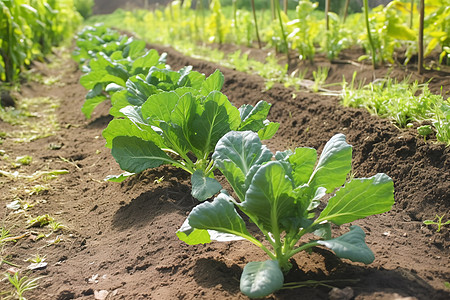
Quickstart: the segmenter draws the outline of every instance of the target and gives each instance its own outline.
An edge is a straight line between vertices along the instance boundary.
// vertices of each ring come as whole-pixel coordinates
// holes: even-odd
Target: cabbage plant
[[[205,202],[195,207],[177,233],[179,238],[189,244],[208,243],[212,241],[228,241],[246,239],[262,249],[270,258],[265,261],[248,263],[244,268],[240,283],[241,291],[246,295],[253,298],[263,297],[283,287],[284,276],[291,268],[290,258],[299,252],[319,246],[330,248],[339,257],[368,264],[374,260],[374,255],[365,242],[365,232],[356,225],[350,227],[350,231],[340,236],[332,237],[331,225],[340,226],[371,215],[389,211],[394,202],[392,179],[384,174],[377,174],[368,178],[348,178],[351,169],[352,147],[346,143],[344,134],[334,135],[325,146],[319,158],[315,149],[303,147],[276,153],[275,157],[261,142],[257,134],[249,131],[228,133],[218,141],[213,157],[215,163],[233,188],[236,199],[223,190],[212,202]],[[250,232],[241,216],[243,214],[258,227],[267,242],[261,241]],[[307,233],[315,235],[313,240],[301,239]],[[318,209],[321,202],[326,206],[323,210]],[[332,196],[327,201],[323,200],[326,195]]]

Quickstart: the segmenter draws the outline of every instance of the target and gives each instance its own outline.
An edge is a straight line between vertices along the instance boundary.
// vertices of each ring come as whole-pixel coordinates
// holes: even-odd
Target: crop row
[[[111,97],[113,119],[103,133],[113,156],[127,173],[113,179],[118,180],[131,174],[164,164],[169,164],[192,173],[192,193],[198,200],[206,200],[216,195],[212,201],[205,201],[194,208],[177,233],[179,239],[189,244],[208,243],[212,241],[224,242],[245,239],[262,249],[270,258],[265,261],[247,263],[242,273],[240,287],[244,294],[253,298],[262,297],[282,288],[285,274],[291,267],[290,258],[299,252],[318,246],[328,247],[340,257],[368,264],[374,260],[374,255],[365,242],[365,234],[359,226],[351,226],[350,231],[332,239],[331,225],[340,226],[371,215],[389,211],[394,202],[392,179],[384,174],[377,174],[369,178],[351,178],[352,147],[346,143],[344,134],[337,134],[330,139],[319,157],[315,149],[304,147],[278,152],[274,155],[260,140],[274,135],[279,125],[266,119],[270,105],[263,101],[253,106],[246,104],[236,109],[220,91],[224,82],[223,76],[218,70],[208,77],[187,67],[174,72],[163,62],[165,58],[145,49],[145,44],[122,36],[110,39],[116,33],[104,28],[89,28],[80,34],[78,44],[90,48],[88,41],[105,41],[92,47],[100,52],[78,50],[76,54],[88,73],[80,79],[90,90],[87,101],[92,99],[89,94],[93,94]],[[212,173],[217,167],[233,189],[233,195],[222,189]],[[248,231],[242,213],[263,233],[256,236]],[[313,234],[315,238],[305,242],[299,240],[306,234]],[[138,64],[143,73],[134,75]],[[136,63],[140,58],[153,64]],[[321,202],[325,208],[319,212]]]
[[[75,11],[73,0],[0,0],[0,81],[11,82],[17,80],[18,76],[22,69],[30,64],[32,60],[37,59],[43,60],[46,54],[50,53],[53,46],[57,45],[66,39],[72,36],[73,32],[81,22],[81,16]]]
[[[336,58],[342,50],[355,45],[362,45],[368,55],[361,56],[360,59],[374,59],[377,63],[394,62],[394,51],[404,51],[405,65],[409,62],[413,56],[418,54],[418,42],[419,22],[417,5],[411,5],[411,1],[392,1],[388,5],[376,7],[368,13],[369,32],[365,25],[365,16],[361,13],[351,14],[344,18],[332,12],[327,13],[326,18],[317,9],[317,2],[300,0],[295,11],[281,12],[276,0],[272,14],[268,11],[258,11],[253,14],[246,9],[237,9],[236,0],[232,7],[221,8],[221,0],[212,0],[209,8],[201,5],[202,1],[174,1],[166,7],[152,11],[142,10],[130,12],[117,11],[114,15],[115,22],[121,20],[120,24],[149,41],[162,44],[168,44],[178,47],[189,47],[196,43],[226,43],[251,46],[257,41],[280,52],[286,52],[288,48],[296,51],[300,59],[313,60],[316,53],[321,53],[330,59]],[[424,28],[425,57],[435,50],[439,50],[439,63],[450,62],[450,4],[449,0],[426,0]],[[148,24],[152,24],[152,31],[148,30]],[[152,32],[158,32],[157,36]]]

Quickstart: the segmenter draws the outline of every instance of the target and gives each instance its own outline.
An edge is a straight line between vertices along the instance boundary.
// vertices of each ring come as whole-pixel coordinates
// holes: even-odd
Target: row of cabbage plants
[[[338,237],[332,237],[332,228],[372,215],[388,211],[394,203],[393,182],[386,174],[377,174],[369,178],[351,178],[352,147],[347,143],[343,134],[337,134],[330,139],[319,156],[314,148],[302,147],[273,154],[260,140],[274,136],[279,124],[266,120],[270,105],[262,100],[254,106],[246,104],[236,109],[220,91],[224,82],[223,76],[218,70],[208,77],[187,67],[175,72],[164,63],[164,58],[145,48],[145,44],[120,36],[116,40],[110,39],[115,33],[103,28],[89,28],[80,34],[78,44],[97,51],[77,49],[76,56],[79,61],[84,60],[84,69],[89,72],[80,79],[83,84],[89,83],[90,93],[109,94],[112,103],[111,114],[115,117],[102,133],[113,156],[127,173],[111,178],[116,181],[138,172],[164,164],[170,164],[192,174],[192,195],[199,200],[215,199],[196,205],[177,233],[179,239],[189,244],[208,243],[212,241],[226,242],[245,239],[262,249],[269,257],[267,261],[251,262],[245,266],[241,277],[240,288],[245,295],[254,298],[266,296],[283,287],[285,273],[292,268],[290,258],[301,251],[321,246],[331,249],[340,257],[367,264],[374,260],[374,254],[366,244],[364,231],[356,225],[351,226],[349,231]],[[234,190],[226,192],[215,179],[213,172],[217,167]],[[255,235],[254,231],[249,231],[242,215],[246,216],[263,233]],[[134,75],[130,73],[138,64],[144,73]],[[89,46],[87,41],[106,42]],[[147,63],[135,63],[143,56]],[[305,242],[304,235],[310,236]]]

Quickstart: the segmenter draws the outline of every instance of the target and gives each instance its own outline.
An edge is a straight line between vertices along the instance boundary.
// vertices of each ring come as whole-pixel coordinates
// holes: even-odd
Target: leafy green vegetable
[[[97,53],[95,58],[91,59],[89,64],[88,73],[84,75],[80,78],[80,83],[89,91],[86,96],[86,100],[82,108],[83,113],[85,114],[86,118],[90,118],[92,112],[98,104],[105,100],[107,96],[104,91],[109,84],[115,84],[116,88],[109,91],[114,92],[118,90],[117,86],[125,88],[127,81],[130,77],[148,72],[151,68],[156,69],[165,68],[165,55],[159,56],[156,50],[152,49],[145,52],[145,42],[137,40],[131,42],[124,47],[123,51],[118,51],[114,52],[109,56],[102,52]]]
[[[244,269],[241,279],[241,292],[250,297],[263,297],[281,288],[283,281],[282,274],[292,268],[289,259],[298,252],[320,245],[330,248],[340,257],[367,264],[373,262],[374,256],[365,243],[365,234],[359,226],[351,226],[349,232],[332,239],[331,223],[339,226],[367,216],[388,211],[394,203],[394,190],[392,181],[386,174],[377,174],[371,177],[346,180],[351,168],[352,151],[343,134],[334,135],[327,144],[317,160],[316,150],[309,148],[298,148],[293,151],[276,152],[274,161],[271,152],[262,144],[256,133],[247,131],[241,132],[234,131],[226,134],[218,141],[213,156],[214,162],[229,182],[238,198],[234,199],[223,191],[211,202],[202,203],[194,208],[176,235],[188,244],[208,243],[212,241],[227,241],[239,239],[246,239],[259,247],[268,254],[270,260],[263,262],[249,263]],[[237,209],[247,216],[262,232],[269,245],[264,244],[249,233],[244,222]],[[307,233],[313,233],[318,239],[299,244],[300,238]],[[320,213],[316,212],[322,200],[326,206]],[[326,194],[332,195],[326,203],[323,199]]]
[[[137,80],[140,84],[140,97],[136,91],[118,91],[113,98],[113,106],[117,118],[112,121],[104,131],[103,135],[112,154],[123,170],[132,173],[138,173],[148,168],[152,168],[165,164],[171,164],[192,174],[193,196],[200,200],[204,200],[211,197],[219,191],[221,187],[214,178],[213,172],[215,168],[210,156],[218,140],[230,131],[251,129],[259,134],[262,138],[267,139],[274,135],[280,124],[269,122],[266,118],[271,105],[263,101],[258,102],[255,106],[245,105],[238,109],[232,105],[225,95],[219,92],[223,84],[223,75],[218,70],[205,79],[196,72],[190,72],[189,68],[182,71],[176,72],[165,70],[151,70],[145,81]],[[157,88],[143,103],[139,101],[145,98],[145,86],[150,90],[150,86],[159,87],[163,84],[169,89],[176,88],[171,91],[164,91]],[[126,176],[122,176],[113,180],[123,180]],[[126,83],[131,85],[131,79]]]

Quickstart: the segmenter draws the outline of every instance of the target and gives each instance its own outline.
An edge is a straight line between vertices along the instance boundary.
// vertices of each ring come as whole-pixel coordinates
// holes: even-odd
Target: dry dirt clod
[[[354,292],[352,288],[350,287],[345,287],[344,289],[334,288],[329,292],[329,299],[332,300],[349,300],[353,298],[354,296]]]
[[[109,293],[107,290],[101,290],[99,291],[95,290],[94,293],[94,298],[97,300],[105,300],[107,297]]]

